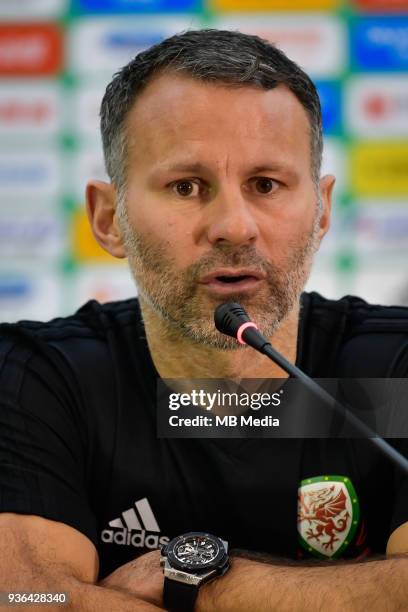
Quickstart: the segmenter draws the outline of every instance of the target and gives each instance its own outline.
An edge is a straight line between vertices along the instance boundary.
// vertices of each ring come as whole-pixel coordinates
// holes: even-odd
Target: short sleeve
[[[41,341],[23,341],[2,335],[0,329],[0,511],[36,515],[64,523],[80,531],[97,546],[96,520],[89,503],[86,484],[86,452],[87,446],[86,429],[75,392],[75,386],[60,366],[57,351],[47,344],[41,351]]]

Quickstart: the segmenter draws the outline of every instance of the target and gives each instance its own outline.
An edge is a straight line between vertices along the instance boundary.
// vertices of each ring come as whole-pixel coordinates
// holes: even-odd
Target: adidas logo
[[[169,543],[169,538],[165,536],[160,537],[160,529],[147,498],[144,498],[135,502],[134,506],[122,513],[122,518],[117,518],[109,522],[109,527],[114,529],[104,529],[101,534],[101,540],[105,543],[114,543],[120,545],[129,545],[139,548],[158,549],[160,545]]]

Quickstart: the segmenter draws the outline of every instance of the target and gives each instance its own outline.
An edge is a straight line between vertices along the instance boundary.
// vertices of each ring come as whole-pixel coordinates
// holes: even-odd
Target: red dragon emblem
[[[347,507],[348,505],[348,498],[343,489],[334,484],[304,491],[300,488],[298,498],[298,522],[306,521],[307,529],[304,522],[301,531],[302,537],[308,542],[316,541],[319,545],[318,548],[322,548],[328,551],[334,552],[334,544],[341,539],[337,536],[348,529],[351,517]],[[344,537],[340,540],[344,541]]]

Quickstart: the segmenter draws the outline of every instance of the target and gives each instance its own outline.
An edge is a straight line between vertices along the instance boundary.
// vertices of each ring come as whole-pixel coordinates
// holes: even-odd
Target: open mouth
[[[213,276],[205,280],[204,285],[209,291],[221,295],[235,292],[246,292],[258,287],[262,280],[256,276],[249,274],[236,275],[220,274],[221,275]]]
[[[218,276],[214,279],[216,280],[225,283],[238,283],[245,280],[252,279],[256,280],[254,276],[247,275],[243,275],[241,276]]]

